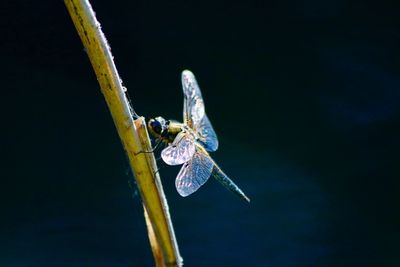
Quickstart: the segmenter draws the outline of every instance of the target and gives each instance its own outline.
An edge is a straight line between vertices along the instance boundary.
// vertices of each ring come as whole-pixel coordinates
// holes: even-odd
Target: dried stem
[[[120,79],[113,61],[110,49],[89,2],[82,0],[64,0],[67,8],[88,55],[113,119],[124,148],[128,156],[132,170],[135,176],[140,193],[143,202],[146,222],[150,241],[157,267],[172,266],[181,266],[182,262],[177,245],[173,228],[169,213],[166,199],[164,195],[159,176],[156,172],[156,163],[153,153],[138,153],[141,151],[147,151],[151,149],[150,141],[146,128],[146,124],[143,117],[133,120],[134,113],[130,106]]]

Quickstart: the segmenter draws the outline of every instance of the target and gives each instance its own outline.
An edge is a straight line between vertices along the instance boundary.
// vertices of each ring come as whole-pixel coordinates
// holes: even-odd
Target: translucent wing
[[[207,181],[211,174],[213,169],[214,164],[212,160],[208,155],[201,151],[197,150],[190,161],[186,162],[182,167],[176,179],[176,188],[179,194],[184,197],[189,195],[196,191]]]
[[[218,148],[218,140],[215,132],[207,116],[208,115],[205,115],[202,120],[196,131],[199,137],[199,141],[203,146],[206,150],[212,152],[217,150]]]
[[[187,70],[182,72],[182,84],[184,95],[184,112],[183,110],[184,121],[187,125],[198,133],[200,140],[201,144],[205,147],[207,151],[213,151],[217,150],[218,146],[218,140],[215,132],[205,112],[204,104],[200,89],[193,73]]]
[[[190,160],[195,152],[195,142],[193,138],[188,134],[184,132],[180,132],[176,137],[173,143],[167,147],[161,152],[161,156],[165,163],[169,165],[179,165],[184,163]]]

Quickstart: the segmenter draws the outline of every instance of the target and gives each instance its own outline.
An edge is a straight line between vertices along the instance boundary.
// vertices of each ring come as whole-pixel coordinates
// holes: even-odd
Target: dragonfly
[[[183,123],[172,120],[167,120],[162,117],[157,117],[149,120],[148,123],[149,132],[158,140],[156,146],[162,142],[168,145],[161,151],[161,157],[166,164],[171,165],[182,165],[175,182],[176,188],[179,194],[184,197],[190,195],[196,191],[212,176],[229,190],[248,202],[251,201],[243,192],[221,169],[208,154],[217,150],[219,144],[217,136],[205,112],[205,107],[200,88],[193,73],[188,70],[183,70],[181,77],[182,85],[184,96],[183,119]]]

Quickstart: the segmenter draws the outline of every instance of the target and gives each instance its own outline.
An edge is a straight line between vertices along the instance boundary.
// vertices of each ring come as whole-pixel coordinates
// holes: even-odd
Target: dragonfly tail
[[[237,195],[244,200],[248,202],[250,202],[250,200],[243,192],[227,175],[215,164],[214,165],[212,173],[213,177],[217,180],[225,187],[232,192]]]

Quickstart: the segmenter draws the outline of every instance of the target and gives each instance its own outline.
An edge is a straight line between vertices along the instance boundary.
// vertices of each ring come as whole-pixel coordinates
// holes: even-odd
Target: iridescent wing
[[[211,174],[213,169],[214,163],[209,155],[199,149],[197,149],[193,156],[191,160],[185,163],[182,167],[176,179],[176,188],[179,194],[184,197],[189,195],[196,191],[207,181]]]
[[[200,142],[204,147],[208,151],[213,151],[217,150],[218,146],[218,140],[215,132],[205,112],[204,104],[200,89],[193,73],[187,70],[182,72],[182,84],[184,95],[184,108],[183,112],[184,122],[186,124],[196,132],[199,136]]]
[[[165,163],[169,165],[179,165],[184,163],[190,160],[193,156],[196,150],[195,145],[195,141],[189,134],[184,132],[180,132],[176,137],[172,144],[167,147],[161,152],[161,156]]]

